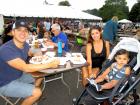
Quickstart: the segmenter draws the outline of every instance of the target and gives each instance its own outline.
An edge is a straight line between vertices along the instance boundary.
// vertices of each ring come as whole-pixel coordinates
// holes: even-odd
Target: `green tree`
[[[83,11],[93,15],[99,16],[99,10],[97,9],[90,9],[92,10],[88,9],[88,10]]]
[[[126,0],[106,0],[105,3],[105,5],[102,5],[104,6],[99,9],[99,14],[102,18],[103,16],[103,21],[107,21],[108,20],[114,16],[118,16],[119,19],[128,18],[129,10],[130,9],[126,6],[127,4]]]
[[[59,4],[57,5],[62,6],[71,6],[71,4],[66,0],[64,1],[59,2]]]
[[[135,4],[132,8],[129,14],[129,19],[134,22],[139,22],[140,20],[140,0],[138,2],[138,3]]]

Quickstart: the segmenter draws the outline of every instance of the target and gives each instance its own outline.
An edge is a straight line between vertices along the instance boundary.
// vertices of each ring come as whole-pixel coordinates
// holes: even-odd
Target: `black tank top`
[[[92,43],[92,47],[91,54],[92,60],[92,68],[99,67],[101,70],[102,64],[105,60],[106,58],[106,48],[105,41],[103,41],[103,48],[101,52],[102,53],[96,53],[94,47]]]

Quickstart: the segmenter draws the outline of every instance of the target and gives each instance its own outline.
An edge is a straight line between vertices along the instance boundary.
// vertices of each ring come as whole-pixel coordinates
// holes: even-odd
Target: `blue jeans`
[[[35,87],[35,85],[31,84],[35,82],[35,79],[29,74],[22,73],[24,74],[19,78],[15,80],[4,86],[0,87],[0,94],[5,96],[12,97],[20,97],[25,98],[31,96],[33,92],[33,90]]]

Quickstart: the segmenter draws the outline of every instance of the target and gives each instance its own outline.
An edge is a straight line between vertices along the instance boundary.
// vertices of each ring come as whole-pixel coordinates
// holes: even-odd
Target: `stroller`
[[[130,75],[126,77],[126,76],[119,80],[118,84],[113,89],[105,90],[99,92],[95,89],[96,88],[89,83],[88,83],[85,88],[81,95],[76,99],[75,97],[73,100],[73,105],[136,105],[138,97],[138,95],[136,91],[136,87],[140,81],[140,78],[138,74],[140,70],[140,45],[139,41],[133,38],[123,38],[114,48],[102,68],[100,74],[105,70],[114,62],[114,58],[113,58],[117,51],[121,49],[125,49],[125,50],[129,51],[130,55],[130,58],[129,63],[128,63],[131,68],[131,73]],[[127,98],[130,97],[130,93],[131,95],[131,101],[128,101]]]

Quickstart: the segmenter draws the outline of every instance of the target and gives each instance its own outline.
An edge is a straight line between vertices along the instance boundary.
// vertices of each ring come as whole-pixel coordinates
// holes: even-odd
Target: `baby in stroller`
[[[93,78],[89,79],[87,78],[90,84],[94,85],[96,87],[97,91],[102,91],[104,89],[110,89],[116,86],[116,85],[121,78],[124,77],[125,74],[126,76],[130,75],[130,68],[127,64],[129,60],[129,55],[128,51],[127,51],[123,49],[119,50],[115,55],[115,62],[109,67],[100,75],[94,80]],[[105,79],[107,82],[101,85],[97,83],[103,82]]]
[[[101,104],[106,101],[110,104],[108,105],[119,105],[118,103],[124,102],[122,101],[133,91],[134,96],[136,96],[137,95],[136,88],[136,87],[140,81],[139,75],[138,75],[140,71],[140,45],[139,41],[133,38],[123,38],[113,49],[111,53],[108,58],[107,62],[102,66],[101,73],[100,72],[96,79],[90,78],[88,78],[89,82],[78,98],[75,98],[74,105],[97,105]],[[136,103],[137,101],[138,100],[134,97],[134,98],[133,102]],[[107,82],[102,82],[100,81],[105,81],[103,80],[107,80]],[[126,103],[124,103],[120,105],[126,105]],[[114,61],[115,59],[115,63]]]

